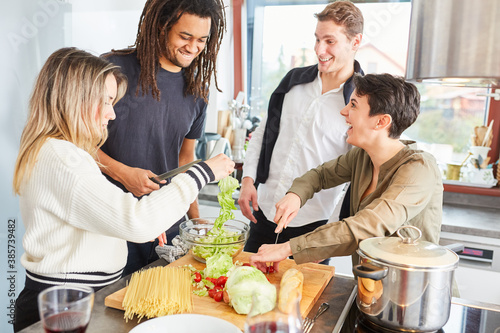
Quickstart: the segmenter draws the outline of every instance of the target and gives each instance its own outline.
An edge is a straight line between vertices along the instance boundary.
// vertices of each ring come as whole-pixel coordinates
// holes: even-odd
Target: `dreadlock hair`
[[[185,13],[211,19],[211,27],[206,46],[203,50],[184,71],[186,86],[184,90],[185,95],[191,94],[197,97],[201,97],[208,103],[208,86],[213,72],[216,88],[220,91],[217,83],[216,66],[216,60],[225,30],[225,12],[222,0],[148,0],[145,5],[139,23],[137,37],[132,49],[113,51],[117,53],[128,54],[137,50],[137,55],[141,68],[136,95],[140,85],[143,95],[151,90],[153,97],[159,100],[161,93],[157,86],[156,75],[160,67],[159,58],[164,53],[167,41],[167,36],[173,26],[179,19]]]

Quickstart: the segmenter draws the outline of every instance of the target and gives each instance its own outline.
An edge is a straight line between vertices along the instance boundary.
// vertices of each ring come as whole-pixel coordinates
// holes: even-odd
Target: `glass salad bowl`
[[[180,224],[179,230],[180,236],[183,241],[189,248],[194,258],[199,261],[205,263],[205,259],[217,253],[226,253],[234,258],[242,251],[248,238],[250,227],[247,223],[237,220],[231,219],[225,222],[220,229],[214,228],[214,223],[217,218],[196,218],[185,221]]]

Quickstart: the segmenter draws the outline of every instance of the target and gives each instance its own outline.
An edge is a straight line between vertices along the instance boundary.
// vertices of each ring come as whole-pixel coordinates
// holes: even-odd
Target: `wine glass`
[[[38,306],[41,320],[44,328],[47,333],[67,333],[71,332],[78,333],[84,333],[88,325],[92,310],[94,299],[94,293],[92,288],[85,286],[56,286],[43,290],[38,297]]]
[[[268,311],[262,304],[264,302],[268,302],[265,296],[254,293],[252,296],[252,307],[246,319],[244,333],[302,333],[302,326],[300,310],[300,297],[295,297],[286,309],[280,309],[277,303],[275,307]]]

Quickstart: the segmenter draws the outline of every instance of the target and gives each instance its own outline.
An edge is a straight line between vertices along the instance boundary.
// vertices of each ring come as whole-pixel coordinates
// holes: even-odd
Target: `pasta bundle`
[[[126,292],[122,305],[125,311],[124,317],[127,321],[137,315],[139,321],[144,317],[148,318],[158,317],[172,314],[183,313],[192,311],[191,282],[190,271],[184,268],[176,267],[155,267],[133,273]]]

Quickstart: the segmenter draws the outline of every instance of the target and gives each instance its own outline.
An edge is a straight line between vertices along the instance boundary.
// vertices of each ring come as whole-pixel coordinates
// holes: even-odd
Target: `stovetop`
[[[451,307],[449,321],[436,333],[500,333],[500,312],[481,308],[452,303]],[[355,300],[351,306],[340,332],[341,333],[391,333],[400,331],[389,330],[376,325],[368,320],[363,313],[361,313],[357,307]]]

